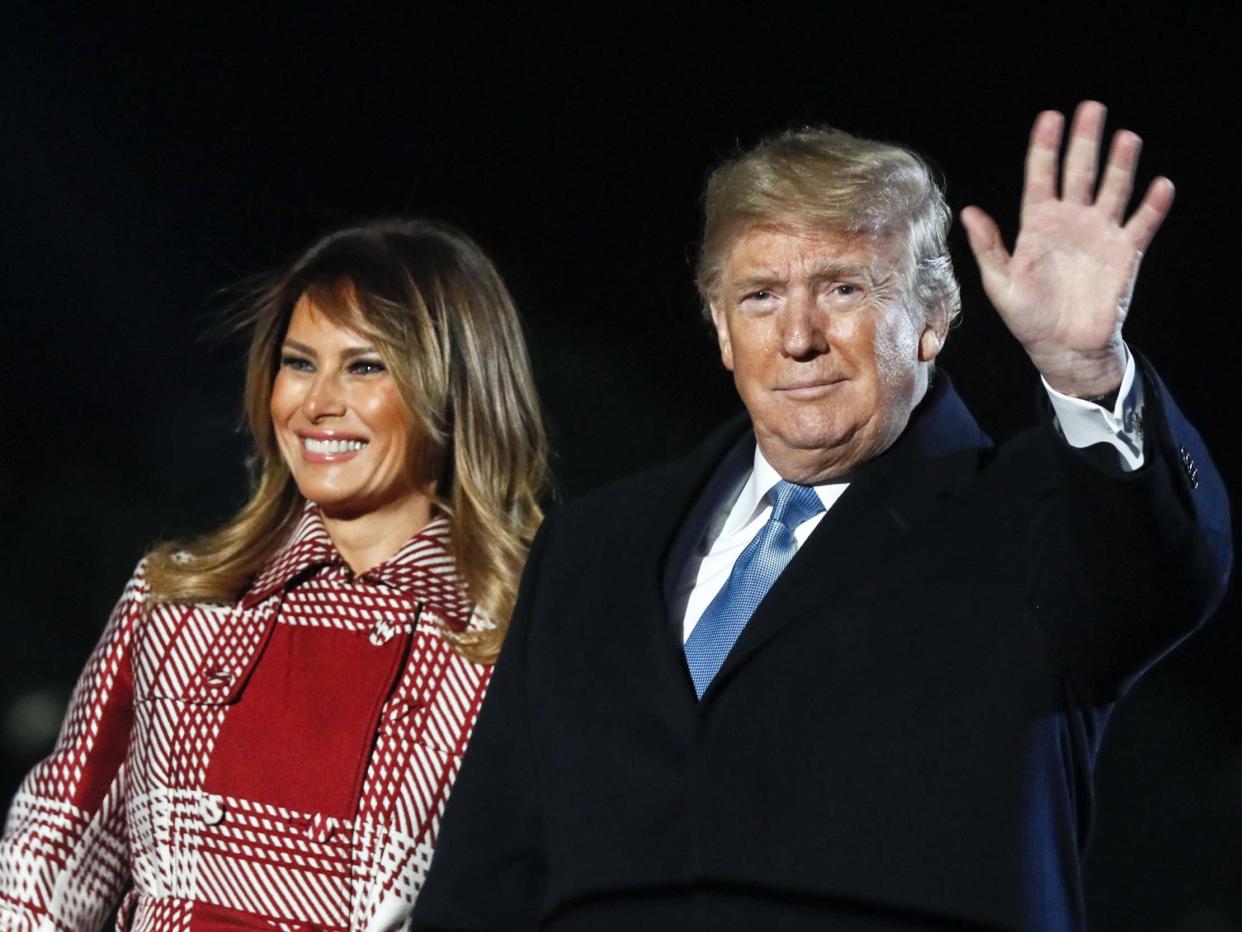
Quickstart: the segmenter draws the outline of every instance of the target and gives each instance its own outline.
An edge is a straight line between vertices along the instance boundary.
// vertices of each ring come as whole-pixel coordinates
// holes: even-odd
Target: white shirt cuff
[[[1143,382],[1137,375],[1134,358],[1126,347],[1127,362],[1115,405],[1111,411],[1095,403],[1063,394],[1055,390],[1040,376],[1054,411],[1056,423],[1065,441],[1075,448],[1084,448],[1101,442],[1110,444],[1118,451],[1123,471],[1135,471],[1143,465]]]

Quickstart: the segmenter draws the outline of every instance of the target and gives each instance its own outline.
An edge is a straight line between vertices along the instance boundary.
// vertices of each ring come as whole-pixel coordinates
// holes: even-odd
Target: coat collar
[[[757,609],[704,698],[708,700],[745,661],[788,624],[822,602],[822,596],[854,579],[861,563],[897,541],[932,511],[941,496],[958,494],[977,473],[979,456],[992,446],[955,391],[947,375],[940,371],[927,395],[913,413],[905,431],[887,451],[867,463],[850,477],[851,485],[801,549]],[[665,536],[658,552],[668,555],[664,585],[682,569],[672,563],[687,559],[688,534],[701,533],[704,516],[720,506],[719,490],[737,487],[737,469],[748,470],[754,441],[748,418],[743,415],[711,438],[686,460],[684,474],[691,478],[680,490],[690,489],[672,527],[661,529]]]
[[[871,481],[871,474],[885,473],[897,463],[907,468],[916,464],[934,492],[956,493],[974,474],[978,456],[993,445],[991,440],[980,428],[954,388],[948,374],[938,369],[930,389],[913,412],[904,432],[890,448],[849,476],[849,482]],[[680,498],[680,507],[670,509],[676,531],[696,509],[717,506],[717,495],[727,489],[738,492],[752,464],[755,441],[749,416],[743,411],[716,430],[680,463],[679,480],[665,485],[663,498]]]
[[[437,515],[387,560],[357,577],[359,581],[381,585],[406,593],[416,600],[433,604],[451,628],[465,629],[473,609],[458,573],[451,547],[450,528],[446,516]],[[243,599],[243,606],[248,608],[275,594],[282,592],[333,568],[352,578],[347,566],[328,534],[317,506],[307,501],[295,529],[285,543],[267,562],[255,577]]]

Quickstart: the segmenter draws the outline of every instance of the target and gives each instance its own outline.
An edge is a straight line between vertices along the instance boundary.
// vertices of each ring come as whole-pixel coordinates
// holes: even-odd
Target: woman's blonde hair
[[[288,267],[260,283],[244,306],[244,317],[252,331],[245,385],[245,414],[256,449],[252,460],[253,488],[249,501],[224,526],[188,544],[166,544],[148,558],[147,574],[154,600],[169,602],[227,601],[239,598],[256,572],[284,544],[301,514],[304,502],[277,447],[268,406],[293,305],[305,294],[333,321],[357,330],[374,341],[414,418],[412,462],[420,477],[436,479],[437,506],[448,517],[457,568],[472,601],[496,626],[450,636],[455,650],[472,661],[493,662],[505,635],[527,549],[542,518],[539,500],[547,485],[546,439],[515,304],[491,261],[468,236],[445,224],[423,220],[385,220],[343,229],[323,237]]]

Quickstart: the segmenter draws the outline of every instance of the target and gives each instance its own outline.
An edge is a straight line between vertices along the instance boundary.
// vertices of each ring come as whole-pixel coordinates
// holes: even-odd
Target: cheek
[[[275,426],[279,428],[285,425],[299,405],[299,398],[298,393],[290,381],[282,373],[278,373],[273,383],[269,405],[269,412]]]
[[[377,441],[394,451],[398,451],[403,455],[407,447],[411,431],[411,418],[395,386],[387,385],[374,392],[369,393],[365,399],[360,399],[356,408],[373,434],[373,442]]]
[[[891,316],[875,328],[871,338],[877,376],[883,382],[890,384],[902,381],[911,375],[918,352],[918,333],[903,319],[898,320]],[[896,311],[890,313],[894,315],[904,313]]]
[[[765,328],[763,322],[749,321],[737,321],[729,332],[727,366],[742,380],[763,376],[769,367],[778,366],[780,362],[779,342],[770,330]]]

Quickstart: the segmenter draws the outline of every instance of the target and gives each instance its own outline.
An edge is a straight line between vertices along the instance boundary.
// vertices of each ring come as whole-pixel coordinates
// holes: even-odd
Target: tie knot
[[[773,510],[769,520],[779,522],[792,531],[810,518],[824,510],[824,506],[814,488],[795,484],[781,479],[773,488],[769,494],[773,501]]]

